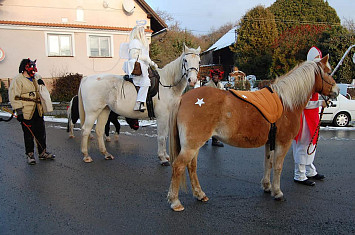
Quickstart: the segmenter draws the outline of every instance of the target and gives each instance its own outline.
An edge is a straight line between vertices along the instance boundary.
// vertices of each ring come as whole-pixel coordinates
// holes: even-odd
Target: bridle
[[[335,84],[336,86],[336,83],[331,83],[325,80],[323,76],[324,71],[317,63],[318,68],[320,72],[321,80],[322,78],[322,87],[320,92],[319,93],[323,98],[325,97],[321,94],[323,90],[324,84],[325,83],[329,85],[331,85],[332,88]]]
[[[200,56],[199,54],[190,52],[192,53],[188,53],[184,54],[184,55],[182,59],[182,69],[183,73],[179,81],[175,83],[172,85],[166,85],[162,84],[160,80],[159,79],[159,84],[164,87],[168,87],[169,88],[177,86],[182,80],[185,76],[187,78],[188,74],[189,76],[190,71],[194,70],[198,73],[199,72],[199,68],[192,67],[188,68],[186,68],[187,63],[187,59],[186,61],[185,56],[193,54],[194,55]]]

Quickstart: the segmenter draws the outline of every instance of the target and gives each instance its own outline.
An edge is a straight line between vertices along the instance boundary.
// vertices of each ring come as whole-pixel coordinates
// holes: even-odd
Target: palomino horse
[[[280,112],[281,117],[274,123],[277,127],[275,145],[275,150],[270,151],[270,145],[268,141],[268,136],[271,125],[255,107],[241,99],[237,98],[230,92],[208,87],[198,88],[188,92],[182,96],[180,101],[175,104],[170,117],[170,131],[169,138],[172,169],[172,177],[168,197],[172,209],[176,211],[185,210],[178,197],[180,183],[185,183],[185,170],[187,166],[194,197],[204,202],[210,200],[202,190],[197,177],[197,158],[199,150],[212,135],[230,145],[245,148],[253,148],[265,145],[265,162],[264,176],[261,182],[264,192],[269,192],[278,200],[283,200],[283,194],[280,188],[280,179],[284,158],[290,146],[300,127],[300,115],[314,91],[327,96],[334,97],[338,95],[339,89],[333,79],[329,74],[330,68],[328,61],[328,55],[317,62],[305,62],[285,75],[276,79],[271,88],[278,96],[282,104]],[[273,179],[271,184],[270,175],[273,166]]]
[[[82,79],[78,93],[79,99],[79,110],[82,127],[82,137],[81,150],[84,156],[83,160],[86,162],[93,162],[92,158],[88,154],[88,137],[96,119],[97,120],[96,131],[100,151],[105,157],[105,159],[113,159],[113,156],[107,152],[103,139],[104,127],[108,117],[110,109],[121,116],[137,119],[148,118],[148,113],[146,109],[144,112],[132,111],[137,97],[137,92],[132,83],[123,80],[123,76],[108,74],[102,75],[93,75]],[[188,82],[192,84],[196,83],[200,60],[200,47],[196,49],[185,47],[182,55],[162,68],[157,70],[161,78],[159,88],[159,94],[153,97],[154,107],[154,112],[157,119],[158,139],[158,156],[162,165],[169,165],[169,157],[166,151],[166,142],[168,134],[168,123],[171,107],[180,97]]]

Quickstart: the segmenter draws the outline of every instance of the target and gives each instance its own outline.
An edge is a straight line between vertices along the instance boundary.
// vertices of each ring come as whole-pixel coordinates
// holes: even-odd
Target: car
[[[341,94],[339,94],[337,98],[331,99],[330,107],[325,108],[323,114],[321,121],[321,123],[330,123],[337,127],[344,127],[349,125],[351,121],[355,121],[355,100],[348,99],[348,98]],[[318,111],[321,112],[321,106]],[[320,95],[319,99],[322,100],[322,98]]]

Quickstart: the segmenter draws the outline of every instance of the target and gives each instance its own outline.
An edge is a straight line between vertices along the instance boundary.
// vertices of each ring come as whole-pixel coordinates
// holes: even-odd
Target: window
[[[76,11],[76,21],[80,21],[83,22],[84,20],[84,10],[80,7],[78,7]]]
[[[111,48],[111,37],[109,36],[105,36],[89,35],[89,56],[92,57],[112,57]]]
[[[72,35],[70,34],[47,34],[47,40],[48,56],[73,56],[72,41]]]

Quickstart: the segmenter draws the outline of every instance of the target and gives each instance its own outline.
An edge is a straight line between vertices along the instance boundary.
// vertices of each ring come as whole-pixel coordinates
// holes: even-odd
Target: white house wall
[[[15,0],[5,0],[0,8],[0,21],[12,21],[41,23],[50,24],[43,26],[33,26],[17,24],[0,24],[0,48],[4,50],[5,54],[5,59],[0,62],[0,78],[13,78],[18,72],[18,67],[21,60],[25,58],[37,59],[38,72],[45,78],[57,77],[67,73],[76,73],[87,75],[101,73],[108,73],[123,74],[122,68],[124,60],[119,57],[119,52],[120,44],[129,40],[129,33],[132,27],[136,26],[136,21],[144,19],[148,22],[147,29],[149,29],[150,23],[146,13],[135,3],[136,7],[132,15],[127,14],[122,8],[122,0],[115,0],[107,1],[108,8],[103,7],[103,1],[95,0],[63,0],[59,1],[49,0],[33,0],[29,1]],[[48,56],[47,49],[46,34],[53,33],[67,33],[72,35],[73,43],[73,56],[66,57],[56,56]],[[112,52],[112,57],[103,58],[91,57],[88,56],[88,35],[104,35],[110,37]],[[81,7],[84,12],[84,21],[80,22],[76,21],[76,11],[77,7]],[[62,24],[90,26],[102,26],[102,29],[63,27]],[[121,29],[106,29],[108,27],[116,27]],[[148,39],[150,40],[151,34],[149,30]],[[61,26],[53,27],[56,23]],[[63,18],[68,20],[63,23]]]

